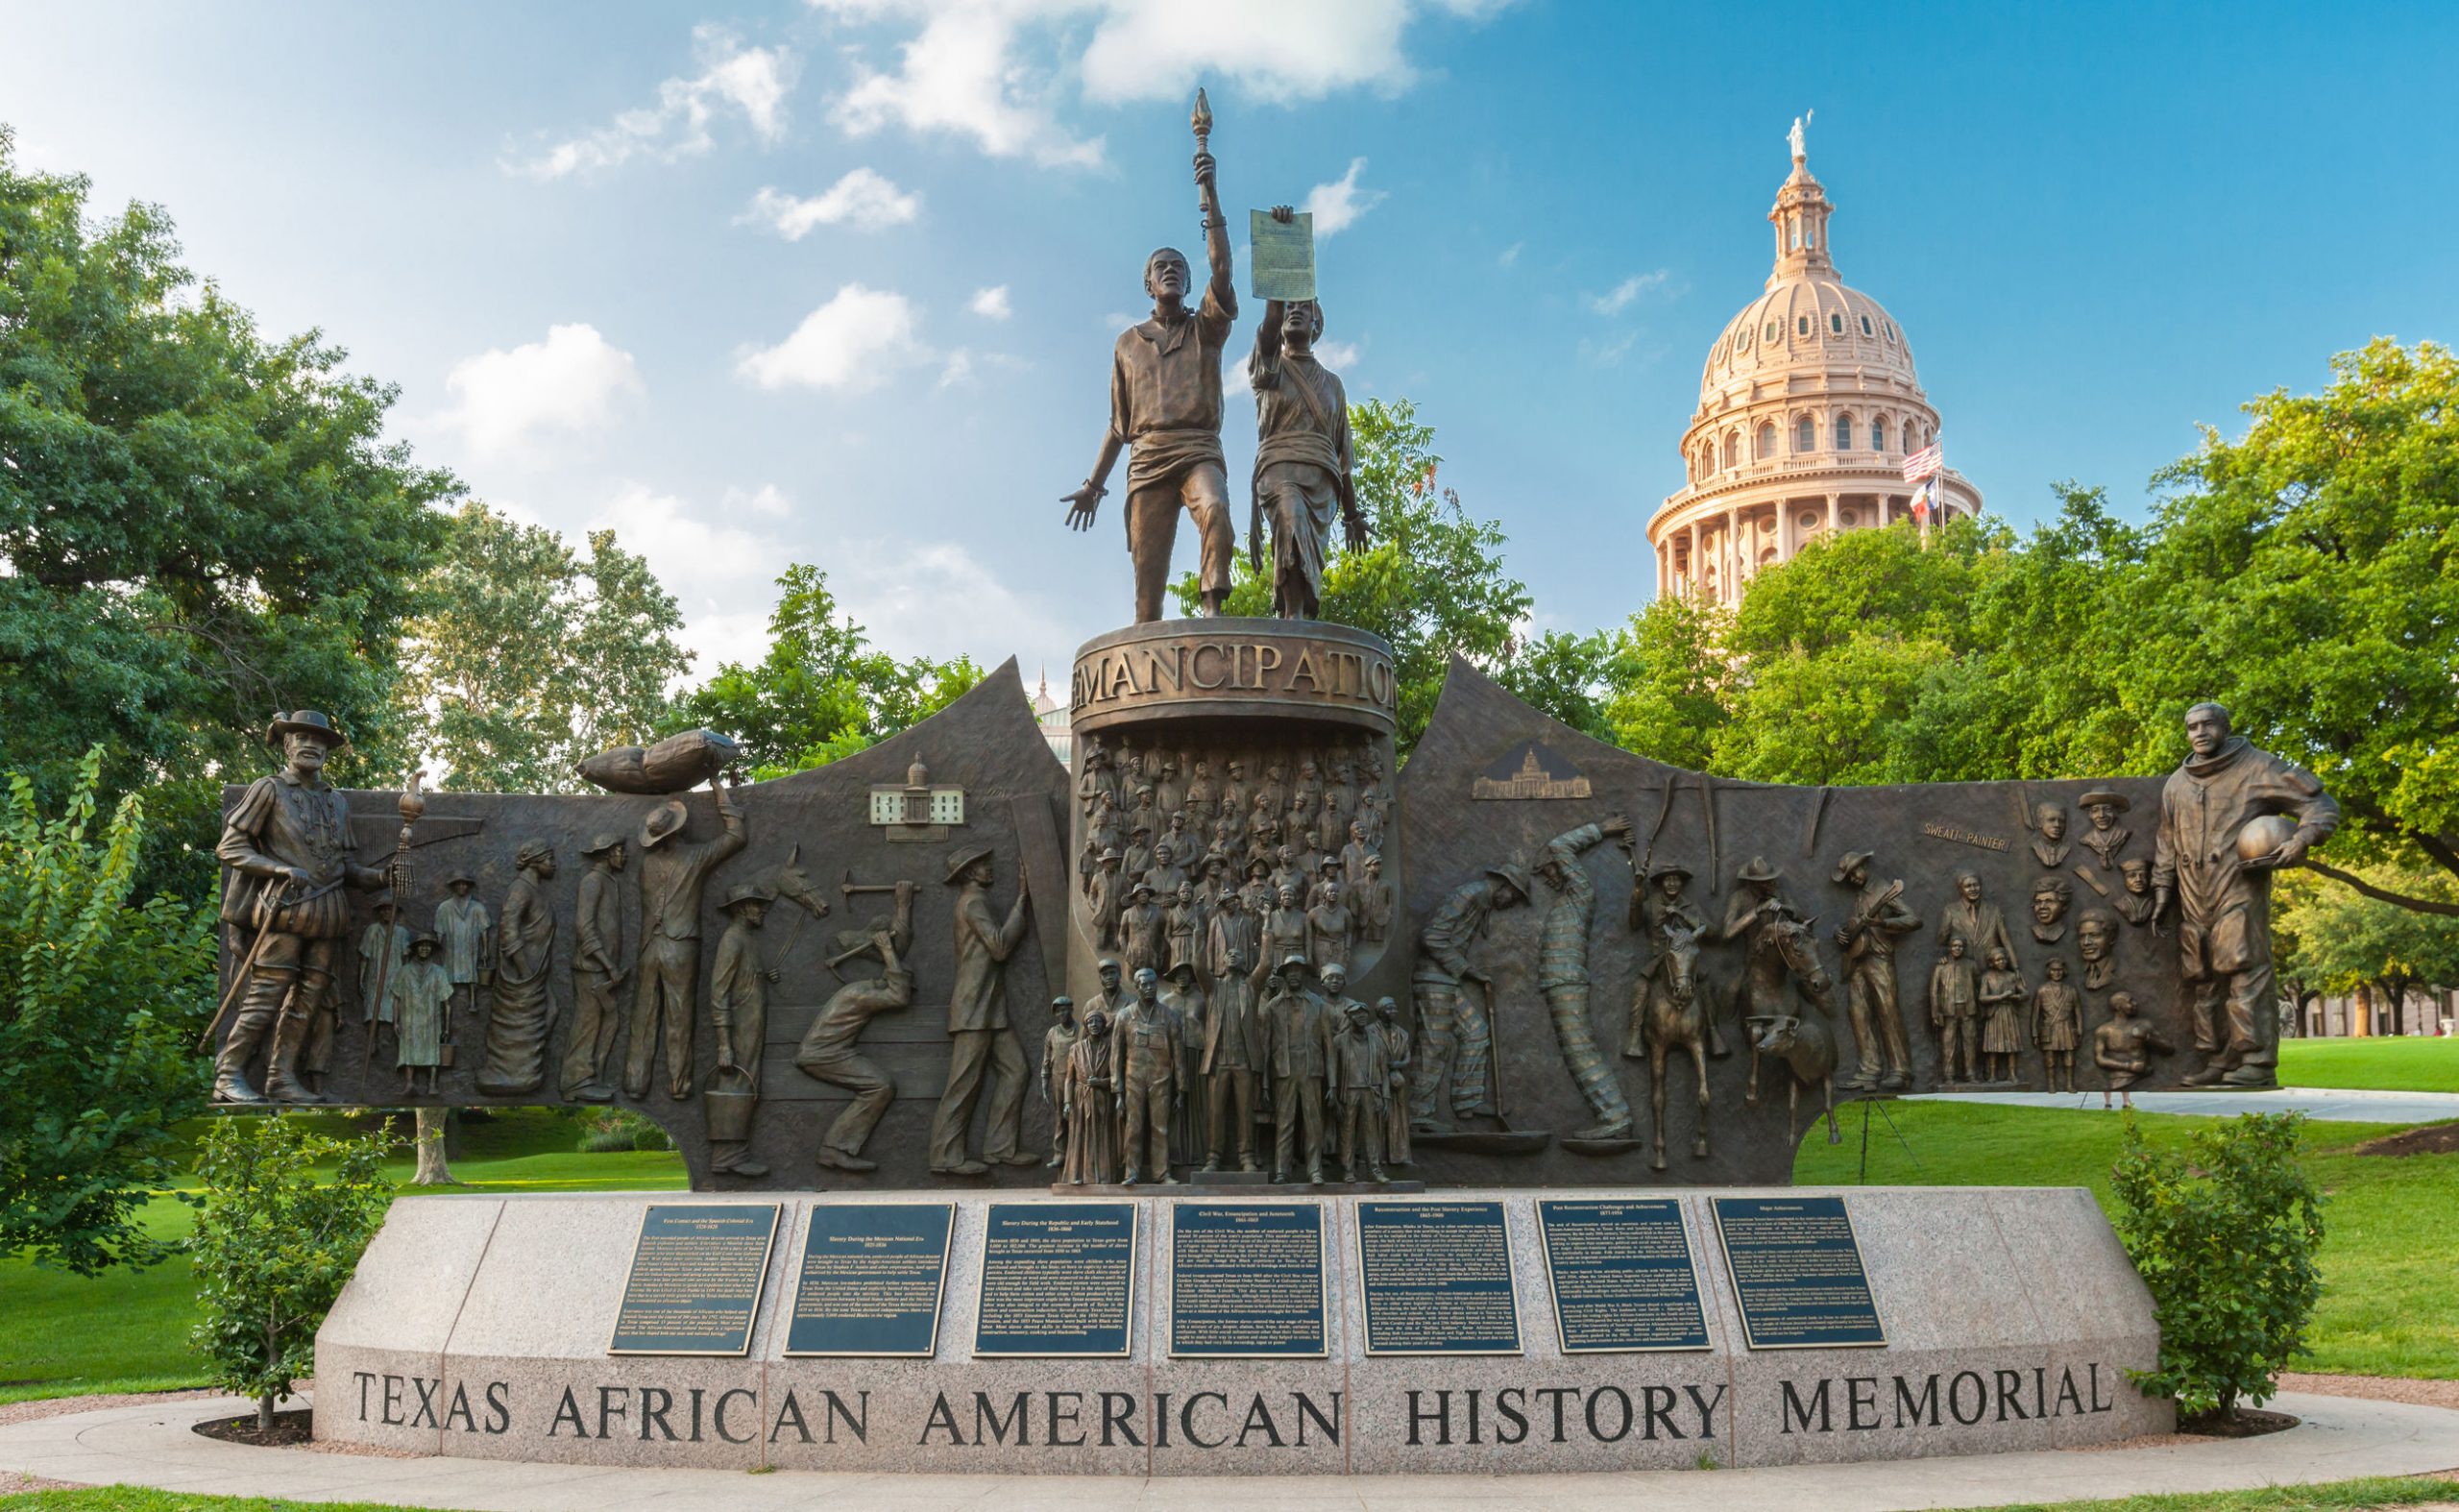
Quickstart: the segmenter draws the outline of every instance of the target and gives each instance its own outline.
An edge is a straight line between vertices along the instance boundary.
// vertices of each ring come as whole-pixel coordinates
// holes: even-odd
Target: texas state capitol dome
[[[1868,295],[1841,283],[1834,268],[1828,235],[1831,204],[1800,150],[1768,215],[1776,233],[1776,257],[1764,293],[1729,322],[1708,354],[1697,406],[1681,442],[1689,482],[1655,512],[1646,531],[1656,558],[1658,594],[1685,593],[1731,606],[1758,570],[1789,559],[1802,544],[1829,531],[1869,527],[1909,517],[1913,487],[1901,476],[1904,456],[1936,441],[1940,420],[1918,382],[1908,341],[1887,311]],[[1955,517],[1978,513],[1982,495],[1952,469],[1941,475],[1944,510]]]

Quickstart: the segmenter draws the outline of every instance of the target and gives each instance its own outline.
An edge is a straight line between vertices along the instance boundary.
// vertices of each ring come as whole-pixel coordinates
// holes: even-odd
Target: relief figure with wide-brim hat
[[[336,959],[351,925],[345,888],[374,890],[384,886],[382,872],[357,864],[346,799],[321,775],[327,756],[345,743],[340,729],[319,711],[302,710],[276,718],[266,739],[285,757],[283,769],[254,781],[228,813],[215,854],[227,871],[219,915],[245,965],[236,1012],[217,1057],[214,1092],[217,1102],[313,1102],[317,1096],[302,1079],[302,1059],[318,1025],[331,1023]],[[259,1050],[264,1050],[264,1089],[261,1094],[247,1074]]]
[[[1033,1164],[1041,1158],[1021,1148],[1024,1095],[1029,1074],[1022,1046],[1010,1021],[1004,994],[1004,966],[1025,936],[1030,901],[1029,886],[1020,871],[1014,902],[1004,921],[994,916],[988,898],[997,875],[993,848],[986,844],[967,844],[952,852],[943,876],[958,891],[953,919],[954,984],[946,1021],[951,1042],[949,1074],[932,1125],[930,1164],[936,1174],[972,1176],[986,1173],[989,1163]],[[990,1083],[983,1158],[967,1154],[971,1125],[986,1074]]]
[[[668,1095],[678,1102],[694,1096],[695,1011],[703,896],[711,873],[748,842],[743,817],[730,793],[713,779],[711,787],[721,833],[705,841],[684,839],[690,817],[682,800],[672,798],[650,813],[641,835],[642,936],[625,1049],[624,1090],[635,1101],[646,1098],[659,1050],[666,1052]]]

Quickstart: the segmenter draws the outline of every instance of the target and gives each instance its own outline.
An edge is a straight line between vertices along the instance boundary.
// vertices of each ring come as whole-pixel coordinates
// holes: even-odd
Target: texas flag
[[[1911,497],[1911,513],[1916,524],[1926,527],[1932,520],[1937,489],[1937,479],[1934,476],[1920,483]]]

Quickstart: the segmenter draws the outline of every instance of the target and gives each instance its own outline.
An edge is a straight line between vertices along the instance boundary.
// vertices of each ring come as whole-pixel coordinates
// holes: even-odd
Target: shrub
[[[2129,1114],[2123,1151],[2112,1171],[2118,1233],[2152,1293],[2161,1335],[2158,1368],[2130,1374],[2146,1394],[2174,1395],[2185,1416],[2233,1417],[2240,1401],[2258,1406],[2275,1393],[2274,1375],[2305,1349],[2302,1338],[2320,1293],[2321,1195],[2298,1161],[2302,1114],[2248,1114],[2193,1132],[2184,1151],[2153,1149]]]
[[[661,1126],[641,1113],[628,1109],[609,1107],[594,1110],[584,1115],[579,1149],[584,1153],[609,1153],[626,1151],[661,1151],[672,1148],[671,1138]]]
[[[160,896],[139,902],[134,895],[147,829],[143,799],[128,794],[97,832],[100,747],[86,754],[62,815],[41,815],[28,778],[15,775],[0,806],[0,1255],[26,1251],[37,1260],[87,1276],[115,1263],[148,1264],[167,1252],[137,1221],[150,1190],[172,1183],[179,1147],[168,1127],[204,1108],[207,1070],[187,1046],[212,1007],[212,911]]]
[[[314,1335],[385,1214],[392,1189],[378,1175],[378,1164],[398,1141],[376,1135],[340,1139],[311,1133],[304,1119],[276,1114],[220,1116],[207,1127],[197,1166],[206,1199],[190,1242],[203,1315],[191,1338],[210,1363],[214,1385],[257,1400],[259,1427],[271,1429],[276,1401],[291,1393],[296,1378],[312,1371]]]

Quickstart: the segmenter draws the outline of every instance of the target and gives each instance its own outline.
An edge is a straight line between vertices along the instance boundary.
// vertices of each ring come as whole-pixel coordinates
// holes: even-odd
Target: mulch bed
[[[2225,1418],[2215,1415],[2180,1420],[2179,1432],[2203,1437],[2239,1439],[2260,1436],[2293,1427],[2301,1421],[2293,1415],[2260,1409],[2241,1408],[2232,1416]]]
[[[2419,1126],[2356,1146],[2354,1153],[2361,1156],[2405,1156],[2459,1153],[2459,1121]]]
[[[207,1437],[254,1447],[280,1448],[304,1446],[310,1441],[312,1434],[312,1413],[305,1408],[276,1412],[271,1430],[260,1428],[256,1415],[205,1421],[194,1425],[194,1431]]]

